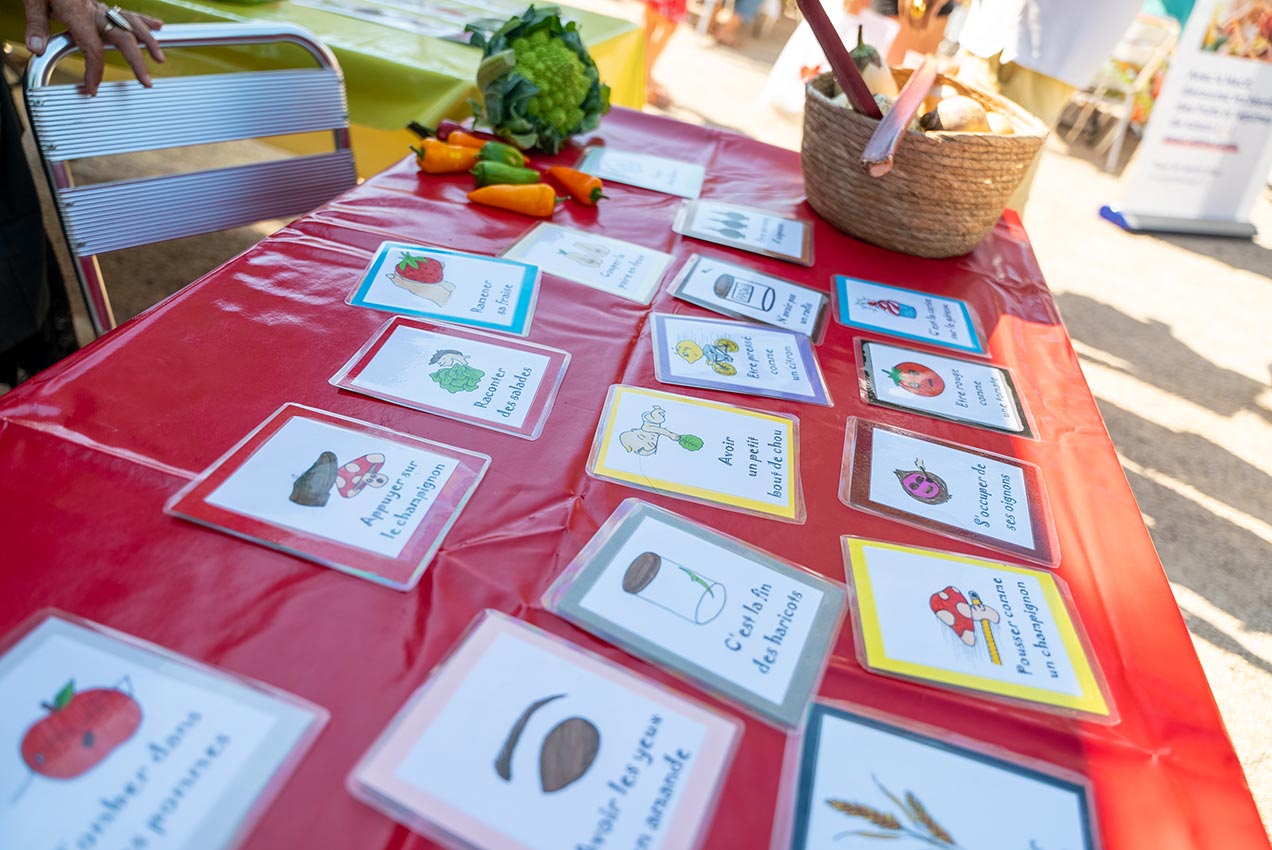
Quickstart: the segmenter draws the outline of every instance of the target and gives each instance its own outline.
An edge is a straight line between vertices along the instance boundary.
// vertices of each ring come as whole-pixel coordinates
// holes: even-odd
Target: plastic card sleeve
[[[812,219],[782,216],[762,209],[717,201],[699,199],[684,201],[677,212],[671,229],[682,235],[806,266],[813,266],[813,224]]]

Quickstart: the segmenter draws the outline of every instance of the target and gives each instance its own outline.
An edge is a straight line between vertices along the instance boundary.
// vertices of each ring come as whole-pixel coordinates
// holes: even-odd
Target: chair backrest
[[[154,34],[164,49],[290,43],[305,49],[319,67],[154,78],[154,88],[147,89],[134,80],[102,83],[95,98],[84,97],[77,84],[50,84],[53,72],[61,61],[78,51],[65,34],[52,38],[43,56],[31,58],[25,79],[26,104],[35,142],[42,158],[91,319],[98,335],[115,326],[96,254],[302,214],[335,197],[356,183],[343,79],[337,58],[308,31],[288,24],[233,24],[170,24]],[[314,131],[332,131],[333,152],[199,171],[76,186],[69,165],[71,160]]]

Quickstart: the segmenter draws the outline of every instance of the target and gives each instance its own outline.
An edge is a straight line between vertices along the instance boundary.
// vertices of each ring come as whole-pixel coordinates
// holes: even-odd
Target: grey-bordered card
[[[842,619],[845,587],[640,499],[626,499],[543,596],[545,606],[581,628],[743,705],[771,724],[797,729],[816,689]]]

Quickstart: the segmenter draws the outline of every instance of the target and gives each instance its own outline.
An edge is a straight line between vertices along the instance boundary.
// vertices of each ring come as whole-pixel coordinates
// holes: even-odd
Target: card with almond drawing
[[[60,612],[42,610],[0,643],[0,843],[6,848],[132,848],[225,850],[238,844],[326,722],[325,710],[252,681],[224,674],[150,644]]]
[[[367,423],[288,403],[175,496],[165,507],[167,513],[403,591],[414,587],[490,464],[487,456],[384,429]]]
[[[383,242],[346,302],[352,305],[523,336],[528,335],[537,298],[539,271],[537,266],[513,260],[395,242]]]
[[[795,781],[794,806],[788,824],[779,821],[773,845],[802,850],[1096,850],[1098,843],[1089,782],[1078,774],[987,747],[955,744],[944,731],[878,717],[864,708],[821,702],[814,704],[803,740],[792,747]]]

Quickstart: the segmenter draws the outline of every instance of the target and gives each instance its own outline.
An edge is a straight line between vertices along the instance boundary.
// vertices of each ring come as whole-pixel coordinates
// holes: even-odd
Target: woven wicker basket
[[[808,203],[837,229],[857,238],[892,250],[923,257],[947,257],[967,253],[988,235],[1043,144],[1048,131],[1040,121],[1016,105],[983,90],[939,76],[937,82],[949,84],[1012,121],[1015,135],[908,131],[897,149],[892,171],[879,179],[867,175],[860,165],[861,153],[879,122],[830,101],[840,91],[831,74],[825,73],[808,82],[801,160]],[[899,86],[908,78],[909,70],[893,70]]]

